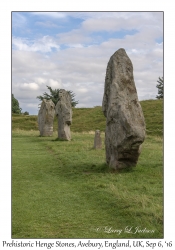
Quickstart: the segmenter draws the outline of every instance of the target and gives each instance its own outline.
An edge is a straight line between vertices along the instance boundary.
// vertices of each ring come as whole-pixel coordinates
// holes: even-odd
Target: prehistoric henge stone
[[[109,166],[115,170],[130,167],[136,166],[139,156],[141,148],[141,144],[143,143],[145,136],[145,123],[143,114],[141,106],[138,100],[137,91],[135,85],[133,74],[133,66],[131,61],[122,47],[114,53],[111,57],[108,63],[106,73],[104,92],[102,107],[103,112],[106,118],[105,144],[106,152],[106,161]]]
[[[94,143],[94,148],[97,149],[101,149],[102,147],[102,141],[100,135],[100,130],[96,130],[95,132]]]
[[[53,123],[55,112],[55,104],[50,100],[43,99],[38,115],[38,123],[40,134],[40,136],[52,136],[53,132]]]
[[[58,138],[65,140],[71,140],[70,126],[72,123],[72,109],[71,100],[71,96],[68,91],[64,90],[65,89],[60,89],[59,92],[59,100],[57,104],[56,105],[56,109],[55,107],[57,118],[58,116]]]

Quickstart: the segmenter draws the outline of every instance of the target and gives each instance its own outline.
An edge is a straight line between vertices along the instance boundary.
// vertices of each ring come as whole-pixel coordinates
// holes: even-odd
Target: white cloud
[[[59,89],[62,88],[61,80],[58,81],[53,79],[49,79],[49,84],[47,84],[53,88]]]
[[[36,83],[40,85],[45,84],[46,84],[46,78],[39,77],[35,77],[37,78],[34,78]]]
[[[82,48],[85,47],[81,44],[67,44],[68,47],[73,48]]]
[[[12,45],[13,45],[15,49],[23,51],[30,51],[37,52],[35,51],[47,52],[51,52],[53,47],[54,48],[57,50],[59,50],[60,46],[58,44],[52,37],[48,36],[43,36],[43,37],[37,40],[32,41],[28,39],[23,38],[13,37],[12,41]]]
[[[58,19],[61,18],[65,18],[67,16],[66,12],[31,12],[32,15],[44,16]]]
[[[57,35],[59,44],[75,44],[73,43],[77,44],[88,43],[92,41],[92,38],[85,33],[86,32],[80,29],[74,29],[68,32],[60,33]]]
[[[43,22],[39,21],[35,23],[35,25],[47,28],[57,28],[60,27],[56,24],[50,21]]]
[[[20,87],[23,91],[23,89],[26,90],[32,91],[33,90],[37,90],[39,88],[37,84],[34,82],[30,83],[22,83],[17,85]]]
[[[88,91],[88,89],[86,88],[80,87],[82,88],[78,88],[77,91],[78,92],[83,93],[87,93]]]
[[[85,19],[83,23],[81,29],[87,32],[104,31],[109,31],[107,32],[114,31],[118,31],[122,29],[125,30],[130,30],[134,29],[139,31],[147,27],[151,26],[151,27],[150,31],[151,33],[153,28],[158,29],[161,33],[162,31],[162,21],[163,23],[162,13],[155,12],[145,13],[132,12],[128,13],[119,12],[101,13],[96,12],[96,13],[90,15],[90,17]]]

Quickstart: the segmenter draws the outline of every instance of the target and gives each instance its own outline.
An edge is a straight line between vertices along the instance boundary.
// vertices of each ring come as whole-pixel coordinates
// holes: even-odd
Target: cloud
[[[137,22],[138,17],[134,19],[130,18],[126,19],[122,17],[106,17],[104,18],[93,18],[85,20],[82,24],[82,28],[87,31],[91,32],[108,31],[108,32],[115,31],[115,32],[120,30],[123,29],[130,30],[134,28],[140,29],[141,25],[142,24]]]
[[[34,79],[37,84],[39,85],[46,84],[46,78],[39,77],[35,77]],[[48,75],[44,73],[46,72],[42,73],[46,75]]]
[[[76,90],[80,93],[87,93],[88,91],[87,86],[86,88],[84,87],[85,88],[81,87]]]
[[[34,23],[36,24],[34,25],[40,26],[46,28],[57,28],[60,27],[56,24],[50,21],[42,22],[43,21],[38,21]]]
[[[84,47],[83,44],[67,44],[68,47],[73,48],[83,48]]]
[[[92,38],[85,33],[84,31],[78,29],[74,29],[71,31],[57,34],[59,44],[67,44],[65,45],[71,44],[75,44],[73,43],[77,44],[88,43],[92,41]]]
[[[52,87],[53,88],[58,89],[62,88],[61,80],[58,81],[53,79],[49,79],[49,81],[48,85]]]
[[[32,90],[36,90],[40,87],[35,83],[34,82],[30,83],[24,83],[19,85],[20,88],[21,86],[21,89],[30,90],[28,91]]]
[[[104,13],[98,12],[100,13],[96,12],[95,13],[91,13],[90,17],[85,19],[82,23],[81,28],[82,30],[90,32],[108,31],[107,32],[115,31],[115,32],[123,29],[128,30],[136,29],[140,31],[141,30],[146,26],[151,26],[150,32],[151,31],[152,33],[152,28],[156,27],[162,31],[162,24],[163,20],[162,18],[162,14],[158,12],[148,13],[128,12],[130,13],[118,12],[107,12],[103,14]]]
[[[31,12],[31,15],[43,16],[53,18],[60,19],[61,18],[65,18],[67,16],[66,12]]]
[[[46,35],[41,38],[37,40],[30,40],[26,38],[13,37],[12,40],[12,45],[14,49],[24,51],[32,51],[37,52],[35,51],[47,52],[51,52],[53,48],[59,51],[60,47],[56,41],[51,37]]]

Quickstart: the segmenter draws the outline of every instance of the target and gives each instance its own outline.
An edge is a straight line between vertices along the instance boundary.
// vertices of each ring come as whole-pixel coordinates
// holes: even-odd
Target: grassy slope
[[[94,130],[99,129],[102,131],[106,130],[105,129],[105,118],[102,112],[101,107],[97,107],[93,108],[74,108],[73,111],[73,123],[71,127],[71,131],[75,132],[90,131]],[[146,123],[147,134],[150,135],[157,135],[161,136],[163,133],[163,101],[161,100],[149,100],[145,101],[140,101],[142,107]],[[38,130],[37,117],[38,116],[31,116],[13,115],[12,120],[12,129],[16,129],[31,130]],[[57,121],[55,117],[54,126],[54,131],[58,130],[57,129]]]

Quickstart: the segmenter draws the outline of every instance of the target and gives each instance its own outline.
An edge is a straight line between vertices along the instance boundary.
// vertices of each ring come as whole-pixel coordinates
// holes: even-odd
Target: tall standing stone
[[[40,134],[40,136],[52,136],[53,132],[53,123],[55,112],[55,104],[50,100],[43,99],[38,115],[38,123]]]
[[[64,90],[65,89],[60,89],[59,92],[59,100],[56,106],[56,114],[58,118],[58,138],[65,140],[71,140],[70,126],[72,123],[72,109],[71,100],[71,96],[68,91]]]
[[[100,130],[96,130],[95,132],[94,143],[94,149],[101,149],[102,147],[102,142],[100,132]]]
[[[136,166],[139,157],[140,151],[140,147],[144,140],[145,136],[145,123],[143,113],[140,103],[139,103],[133,75],[133,66],[131,61],[127,55],[124,49],[121,48],[112,55],[108,63],[106,73],[104,92],[102,107],[104,114],[106,117],[105,145],[106,151],[106,161],[109,166],[114,169],[120,169],[129,167]]]

